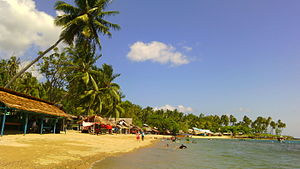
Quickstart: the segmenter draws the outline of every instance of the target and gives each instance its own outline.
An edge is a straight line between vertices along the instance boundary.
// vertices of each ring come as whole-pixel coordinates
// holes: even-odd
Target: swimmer
[[[180,149],[186,149],[188,147],[182,144],[179,148]]]

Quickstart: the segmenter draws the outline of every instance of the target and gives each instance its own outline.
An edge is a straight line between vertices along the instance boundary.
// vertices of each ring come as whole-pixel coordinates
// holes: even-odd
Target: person
[[[142,141],[144,141],[144,138],[145,134],[146,133],[142,132]]]
[[[180,149],[186,149],[188,147],[182,144],[179,148]]]
[[[137,141],[140,142],[140,134],[141,133],[137,132],[136,137]]]
[[[172,136],[171,139],[172,142],[175,142],[176,141],[176,137],[174,136]]]

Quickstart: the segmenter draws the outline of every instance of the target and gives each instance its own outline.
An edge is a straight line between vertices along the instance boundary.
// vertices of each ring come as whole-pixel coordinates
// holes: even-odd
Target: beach
[[[146,135],[144,141],[137,142],[134,134],[117,134],[95,135],[84,133],[77,131],[69,131],[65,134],[27,134],[26,136],[20,135],[6,135],[0,138],[0,169],[12,169],[16,168],[25,169],[60,169],[64,168],[75,169],[80,169],[96,168],[118,168],[119,165],[126,165],[130,168],[139,168],[133,165],[141,165],[148,162],[148,167],[164,168],[169,166],[173,158],[182,158],[172,167],[183,168],[186,166],[180,166],[180,161],[184,162],[186,153],[190,153],[194,156],[203,155],[202,159],[207,158],[206,161],[210,161],[208,157],[220,154],[226,157],[232,153],[245,152],[245,158],[248,158],[249,152],[253,151],[259,151],[263,148],[269,146],[277,152],[279,148],[287,149],[287,153],[299,147],[290,147],[294,144],[280,144],[276,142],[254,142],[250,140],[246,142],[238,139],[229,139],[232,137],[226,136],[219,137],[197,136],[193,136],[194,143],[187,143],[184,138],[178,143],[173,143],[166,149],[166,144],[172,142],[165,139],[172,136],[154,135]],[[181,152],[176,150],[181,143],[187,144],[188,150]],[[198,163],[194,163],[190,168],[199,168]],[[162,160],[171,161],[166,163],[161,163],[162,156],[167,159]],[[201,167],[210,166],[210,162],[205,165],[202,163]],[[262,147],[258,150],[255,150],[257,145]],[[251,145],[252,149],[245,150]],[[233,148],[239,145],[239,149]],[[252,160],[258,160],[254,156]],[[131,161],[135,161],[135,164],[131,164]],[[187,164],[192,164],[189,160]],[[231,166],[230,163],[225,165]],[[268,154],[268,151],[263,152]],[[239,157],[234,155],[233,157]]]
[[[152,145],[155,142],[162,136],[157,136],[147,135],[144,141],[137,142],[134,135],[129,134],[127,135],[96,135],[81,133],[77,131],[68,131],[67,134],[27,134],[26,136],[20,135],[6,135],[0,138],[0,169],[23,168],[21,169],[33,168],[37,169],[41,168],[45,169],[62,168],[83,169],[90,168],[91,164],[106,157],[113,156],[132,151],[136,149]]]
[[[159,141],[159,139],[171,137],[172,136],[154,135],[146,135],[144,141],[137,142],[135,135],[132,134],[94,135],[71,130],[66,133],[56,134],[27,134],[26,136],[20,135],[6,135],[0,138],[0,167],[5,169],[18,168],[33,168],[37,169],[41,168],[45,169],[62,168],[69,168],[84,169],[89,168],[94,162],[105,159],[107,157],[115,156],[135,150],[144,147],[150,146],[154,143]],[[193,136],[193,138],[205,138],[207,139],[212,138],[229,139],[230,137],[225,136],[221,137]]]

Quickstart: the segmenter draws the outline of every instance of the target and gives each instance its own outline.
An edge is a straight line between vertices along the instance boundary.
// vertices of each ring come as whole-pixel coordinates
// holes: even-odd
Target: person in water
[[[171,139],[172,142],[175,142],[176,141],[176,137],[174,136],[172,136]]]
[[[179,148],[180,149],[186,149],[188,147],[182,144]]]

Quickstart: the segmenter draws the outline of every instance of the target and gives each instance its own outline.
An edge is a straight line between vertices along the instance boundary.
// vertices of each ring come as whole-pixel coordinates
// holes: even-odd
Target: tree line
[[[156,110],[151,107],[142,108],[141,106],[134,104],[129,101],[125,101],[120,104],[124,110],[123,117],[132,117],[136,125],[141,126],[145,124],[156,127],[162,132],[165,132],[165,130],[169,130],[174,133],[176,133],[180,130],[186,132],[193,127],[201,129],[208,129],[214,132],[239,134],[275,134],[280,135],[283,129],[287,125],[280,120],[275,121],[270,117],[262,117],[260,116],[253,120],[245,115],[241,121],[237,121],[237,118],[232,115],[205,115],[202,113],[199,115],[182,113],[177,110]]]

